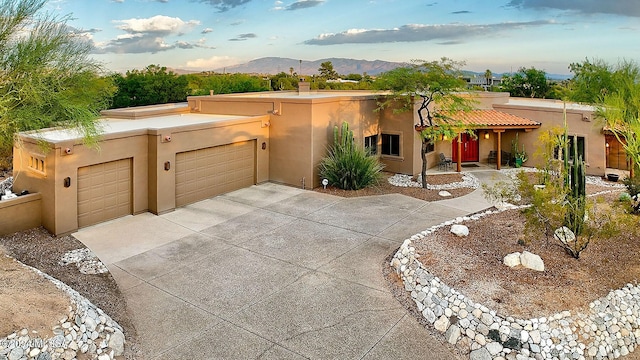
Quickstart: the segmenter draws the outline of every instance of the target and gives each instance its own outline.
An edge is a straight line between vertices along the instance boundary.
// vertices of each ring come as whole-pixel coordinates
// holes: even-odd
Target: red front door
[[[461,143],[461,162],[479,162],[479,149],[478,136],[474,137],[464,132],[461,136],[462,145]],[[456,137],[452,143],[452,160],[457,163],[458,155],[458,138]]]

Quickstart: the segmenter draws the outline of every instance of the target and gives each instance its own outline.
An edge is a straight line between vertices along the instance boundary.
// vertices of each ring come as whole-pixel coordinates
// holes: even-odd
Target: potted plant
[[[512,152],[514,159],[514,163],[517,168],[521,167],[523,163],[527,161],[527,153],[526,153],[524,144],[522,144],[522,148],[519,147],[518,133],[517,132],[515,138],[512,142]]]

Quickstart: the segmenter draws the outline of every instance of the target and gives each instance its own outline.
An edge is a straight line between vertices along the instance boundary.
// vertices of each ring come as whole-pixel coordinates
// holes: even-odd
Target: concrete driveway
[[[269,183],[265,183],[193,204],[161,216],[146,214],[127,217],[81,230],[73,235],[93,250],[108,267],[124,293],[147,359],[386,359],[391,358],[456,359],[449,347],[431,335],[393,298],[385,283],[381,270],[383,260],[409,236],[446,220],[483,209],[488,206],[477,191],[463,198],[429,203],[400,195],[390,195],[347,199]]]

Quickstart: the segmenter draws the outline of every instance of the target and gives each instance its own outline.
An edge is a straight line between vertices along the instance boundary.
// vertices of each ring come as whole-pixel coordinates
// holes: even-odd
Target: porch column
[[[500,170],[501,168],[501,134],[506,130],[498,130],[494,129],[493,132],[497,135],[496,138],[497,144],[496,149],[497,147],[496,166],[496,170]]]
[[[462,148],[462,144],[461,137],[462,133],[458,133],[457,139],[457,157],[456,161],[457,165],[457,172],[461,172],[461,160]]]

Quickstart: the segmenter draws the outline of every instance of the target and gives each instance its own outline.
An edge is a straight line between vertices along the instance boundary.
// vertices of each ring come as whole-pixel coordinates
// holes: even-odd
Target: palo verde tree
[[[90,142],[96,140],[100,132],[96,120],[99,116],[99,111],[107,108],[115,89],[110,78],[101,76],[101,68],[89,55],[92,47],[89,42],[66,25],[69,16],[59,17],[43,14],[42,10],[47,0],[0,0],[0,161],[8,162],[11,156],[14,134],[19,131],[34,130],[55,126],[73,127]]]
[[[426,154],[430,144],[442,135],[452,138],[465,131],[465,127],[450,116],[460,111],[472,110],[473,101],[467,97],[460,96],[458,92],[465,89],[466,84],[462,78],[460,68],[463,63],[446,58],[436,61],[427,62],[420,60],[414,60],[407,66],[397,68],[381,74],[376,81],[375,86],[379,89],[392,91],[391,95],[383,98],[378,105],[378,110],[390,107],[396,112],[416,111],[420,122],[414,126],[419,133],[422,141],[421,153],[422,163],[421,175],[422,179],[422,187],[427,188],[426,172],[427,166],[427,158]]]
[[[616,86],[614,82],[614,70],[612,66],[603,60],[597,59],[590,60],[587,58],[581,63],[571,63],[568,68],[574,75],[569,84],[570,90],[569,99],[576,102],[594,104],[601,103],[606,95],[616,91]]]
[[[612,80],[613,84],[612,89],[604,94],[601,101],[597,105],[596,115],[603,120],[608,129],[614,134],[617,139],[622,145],[627,155],[632,161],[631,168],[631,178],[637,176],[637,168],[640,163],[640,67],[636,62],[630,61],[622,61],[613,69]]]

